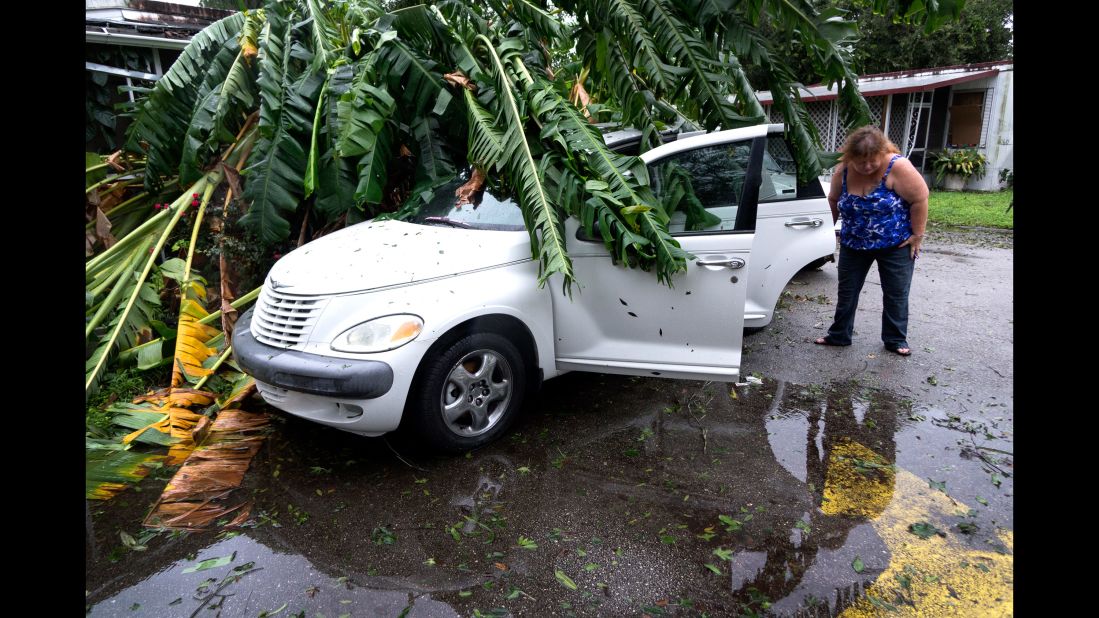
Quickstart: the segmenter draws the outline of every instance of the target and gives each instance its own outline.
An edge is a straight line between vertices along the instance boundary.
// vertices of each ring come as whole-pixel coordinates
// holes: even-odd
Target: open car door
[[[597,232],[594,238],[572,217],[566,223],[567,243],[578,285],[571,300],[555,284],[553,296],[557,369],[723,381],[735,380],[740,374],[748,267],[755,234],[756,205],[767,129],[765,125],[686,138],[643,153],[654,194],[667,205],[694,198],[689,213],[674,211],[669,228],[674,238],[696,259],[687,261],[687,271],[676,274],[670,288],[655,281],[652,273],[615,264]]]

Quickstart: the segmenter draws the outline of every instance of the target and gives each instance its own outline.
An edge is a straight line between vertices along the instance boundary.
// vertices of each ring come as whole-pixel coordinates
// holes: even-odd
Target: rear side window
[[[825,196],[821,183],[817,179],[813,179],[808,183],[799,185],[797,181],[797,166],[792,149],[782,134],[770,134],[767,138],[767,146],[763,156],[761,184],[759,194],[759,203],[773,202],[809,198],[820,198]]]

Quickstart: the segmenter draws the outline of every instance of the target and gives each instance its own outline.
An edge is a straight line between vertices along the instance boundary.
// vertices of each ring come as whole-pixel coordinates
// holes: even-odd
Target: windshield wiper
[[[446,217],[433,216],[423,218],[424,223],[440,223],[454,227],[457,227],[467,229],[475,229],[473,226],[467,223],[450,219]]]

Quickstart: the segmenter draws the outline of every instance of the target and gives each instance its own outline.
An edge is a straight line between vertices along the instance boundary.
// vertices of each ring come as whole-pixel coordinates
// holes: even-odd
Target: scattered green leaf
[[[853,561],[851,565],[853,569],[856,573],[861,573],[865,570],[865,565],[859,556],[856,556]]]
[[[226,565],[234,560],[236,552],[231,553],[233,554],[226,556],[204,560],[182,571],[183,574],[202,571]]]
[[[922,539],[927,539],[934,535],[946,536],[944,533],[931,524],[926,522],[919,522],[910,525],[908,528],[909,531]]]
[[[276,615],[280,613],[288,607],[288,603],[284,603],[284,604],[275,610],[269,611],[265,610],[258,613],[256,618],[265,618]]]
[[[725,526],[726,532],[734,532],[739,531],[743,527],[743,523],[741,521],[734,519],[727,515],[719,515],[719,519]]]
[[[573,580],[563,571],[559,569],[555,569],[555,575],[556,579],[565,587],[573,591],[577,590],[577,586]]]

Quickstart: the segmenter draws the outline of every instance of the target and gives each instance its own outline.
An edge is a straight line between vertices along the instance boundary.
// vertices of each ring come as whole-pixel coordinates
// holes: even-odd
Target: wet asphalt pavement
[[[880,285],[873,269],[861,298],[853,345],[844,349],[813,346],[832,321],[836,283],[835,264],[797,276],[786,289],[773,325],[746,338],[744,369],[763,383],[746,385],[574,373],[549,381],[505,438],[486,449],[454,458],[424,456],[383,438],[364,439],[274,412],[274,429],[245,479],[256,501],[248,528],[187,534],[160,533],[141,552],[124,549],[119,532],[139,536],[141,521],[167,480],[153,477],[106,503],[90,503],[94,538],[86,553],[87,602],[91,616],[285,616],[657,615],[712,616],[1012,615],[1013,611],[1013,283],[1010,233],[933,230],[913,279],[909,336],[914,355],[903,359],[883,349],[880,340]],[[184,573],[203,559],[233,557],[224,566]]]

